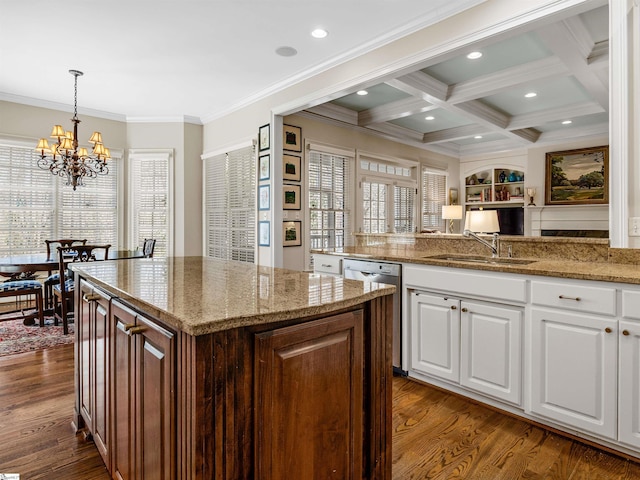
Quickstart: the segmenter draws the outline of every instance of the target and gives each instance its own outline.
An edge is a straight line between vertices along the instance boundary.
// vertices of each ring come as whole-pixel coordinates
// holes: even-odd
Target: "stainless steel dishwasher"
[[[393,330],[392,347],[393,367],[395,373],[404,374],[401,363],[401,265],[395,263],[381,262],[349,258],[343,260],[343,274],[344,278],[358,280],[366,282],[374,282],[394,285],[396,290],[393,296]]]

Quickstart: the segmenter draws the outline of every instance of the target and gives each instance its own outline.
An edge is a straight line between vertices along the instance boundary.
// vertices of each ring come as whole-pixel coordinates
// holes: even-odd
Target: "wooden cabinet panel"
[[[363,477],[363,374],[364,364],[362,310],[256,335],[256,389],[257,478],[271,480],[296,478],[315,479],[354,479]]]

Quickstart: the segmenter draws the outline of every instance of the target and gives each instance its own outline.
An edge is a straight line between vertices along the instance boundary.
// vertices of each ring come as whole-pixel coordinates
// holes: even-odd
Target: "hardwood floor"
[[[496,480],[500,479],[625,480],[640,479],[640,464],[579,443],[453,395],[396,376],[394,380],[393,445],[393,476],[395,480],[418,479],[445,479]],[[21,479],[109,480],[109,476],[94,446],[73,433],[71,426],[73,402],[73,347],[69,345],[52,349],[0,358],[0,473],[21,473]]]

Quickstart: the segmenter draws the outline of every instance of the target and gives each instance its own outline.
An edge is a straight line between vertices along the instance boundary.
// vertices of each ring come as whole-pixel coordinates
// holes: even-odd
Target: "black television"
[[[524,209],[520,206],[518,207],[485,208],[483,210],[496,210],[497,212],[501,235],[524,235]]]

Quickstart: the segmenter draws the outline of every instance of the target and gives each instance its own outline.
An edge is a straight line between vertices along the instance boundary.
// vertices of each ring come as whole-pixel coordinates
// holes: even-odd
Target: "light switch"
[[[630,217],[629,222],[629,236],[640,236],[640,217]]]

